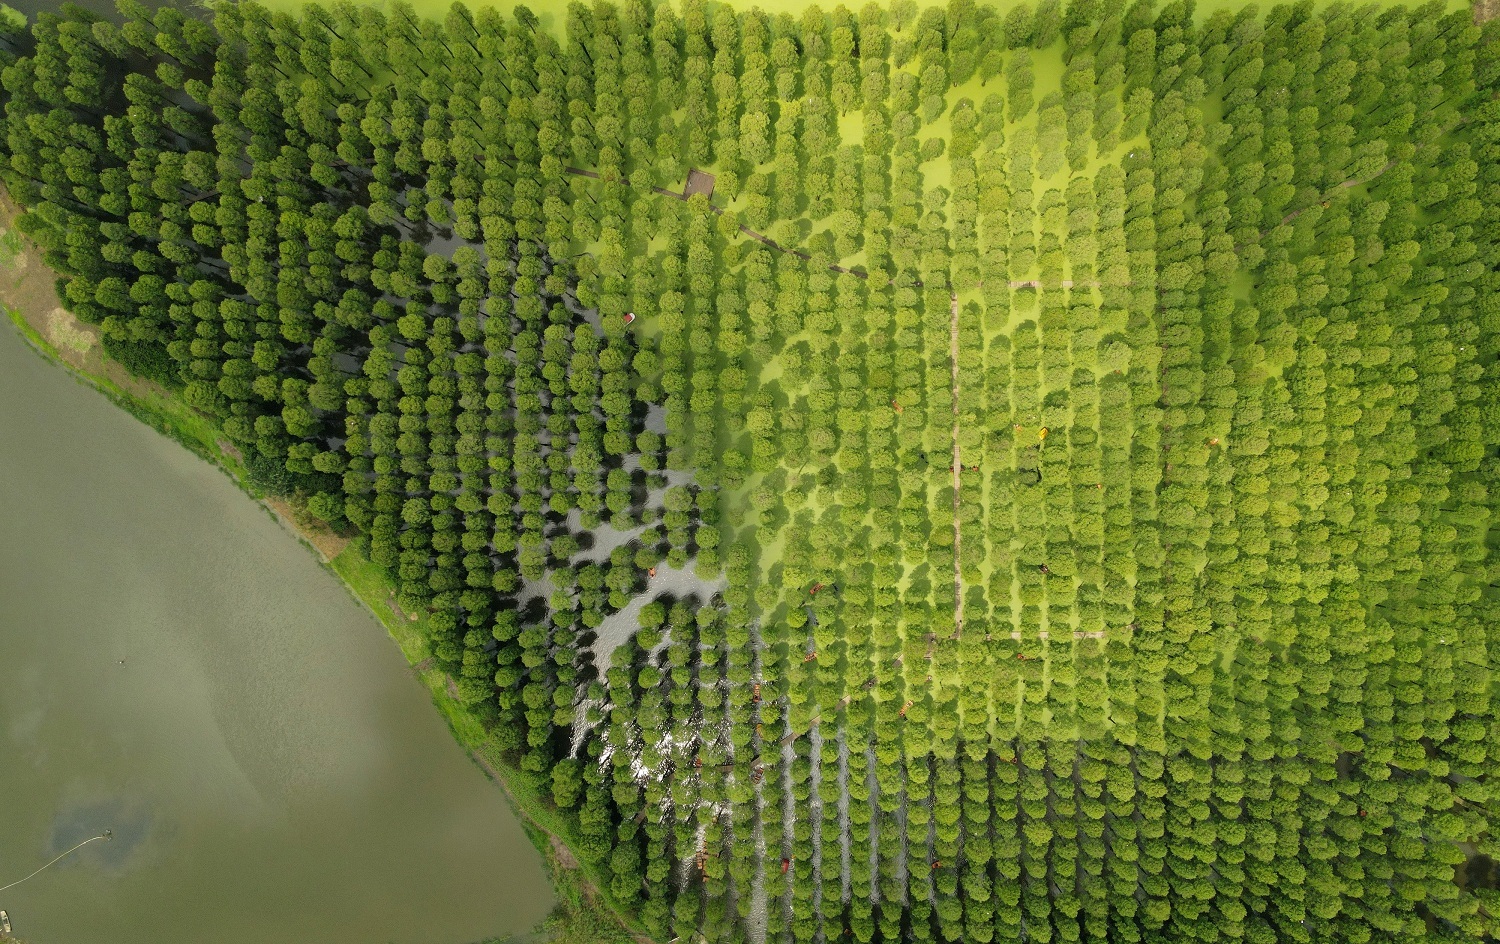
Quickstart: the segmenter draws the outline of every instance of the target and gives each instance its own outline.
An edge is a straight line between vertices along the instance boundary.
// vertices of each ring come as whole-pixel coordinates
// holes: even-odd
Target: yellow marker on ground
[[[1039,442],[1043,441],[1047,436],[1049,431],[1047,427],[1042,427],[1039,432]]]

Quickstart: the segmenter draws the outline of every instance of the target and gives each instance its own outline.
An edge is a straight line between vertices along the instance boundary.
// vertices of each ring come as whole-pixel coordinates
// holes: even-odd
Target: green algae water
[[[90,844],[35,878],[0,895],[17,935],[31,944],[380,944],[461,944],[527,932],[554,902],[542,865],[500,790],[466,757],[384,630],[296,540],[222,474],[31,352],[12,325],[0,322],[0,885],[13,881],[80,841],[110,828],[114,839]]]

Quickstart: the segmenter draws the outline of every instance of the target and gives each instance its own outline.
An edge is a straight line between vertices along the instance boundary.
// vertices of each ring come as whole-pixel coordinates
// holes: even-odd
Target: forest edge
[[[22,236],[16,253],[0,259],[0,306],[31,349],[105,396],[118,407],[216,467],[291,532],[387,631],[447,722],[450,731],[472,760],[500,789],[547,867],[558,904],[545,923],[559,940],[632,940],[637,944],[655,944],[629,913],[607,890],[594,866],[574,856],[566,826],[547,806],[541,793],[527,788],[500,757],[487,733],[463,708],[450,691],[450,679],[428,655],[420,617],[403,613],[394,603],[390,586],[344,539],[281,496],[258,494],[236,448],[228,444],[211,420],[154,382],[131,374],[103,351],[94,328],[67,315],[65,328],[87,335],[90,343],[80,348],[56,343],[57,327],[48,323],[59,306],[50,276],[55,277],[31,242]],[[0,184],[0,233],[16,233],[17,206]],[[610,926],[584,928],[607,915]],[[574,929],[585,936],[574,939]]]

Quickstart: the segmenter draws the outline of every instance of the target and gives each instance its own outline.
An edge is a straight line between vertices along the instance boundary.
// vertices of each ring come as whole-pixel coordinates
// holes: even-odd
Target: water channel
[[[91,844],[25,884],[0,894],[18,936],[33,944],[374,944],[379,941],[460,944],[528,931],[553,904],[542,864],[501,793],[465,755],[385,631],[291,535],[220,473],[31,352],[11,324],[0,318],[0,885],[17,879],[77,842],[108,828],[115,838]]]

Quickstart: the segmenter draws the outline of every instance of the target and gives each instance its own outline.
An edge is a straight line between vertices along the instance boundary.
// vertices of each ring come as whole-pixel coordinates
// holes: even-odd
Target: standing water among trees
[[[598,884],[598,897],[656,940],[834,941],[1474,940],[1495,932],[1495,889],[1456,881],[1494,858],[1497,613],[1489,529],[1500,463],[1494,365],[1500,352],[1500,33],[1456,4],[1196,9],[1191,2],[894,3],[770,13],[696,1],[451,10],[435,21],[407,6],[306,5],[296,15],[219,2],[209,23],[122,0],[119,26],[67,9],[7,43],[4,178],[58,278],[59,299],[119,361],[198,411],[247,459],[252,481],[341,530],[425,628],[435,667]],[[658,590],[661,565],[699,578],[701,593]],[[712,195],[684,191],[690,168],[713,175]],[[624,542],[589,556],[606,523]]]

